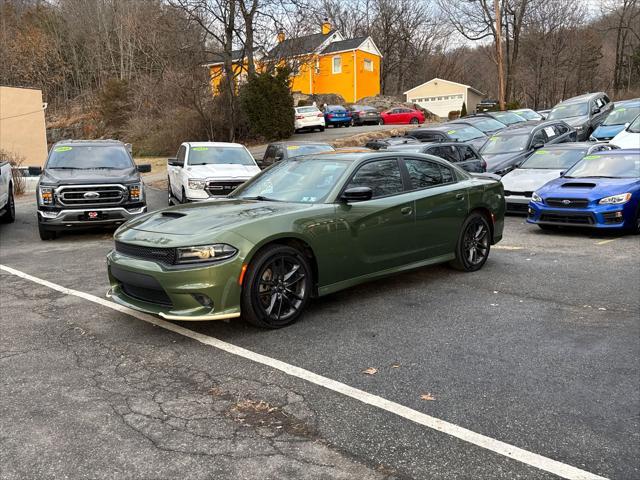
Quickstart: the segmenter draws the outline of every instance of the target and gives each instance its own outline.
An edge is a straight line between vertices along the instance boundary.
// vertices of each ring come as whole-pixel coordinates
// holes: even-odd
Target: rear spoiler
[[[501,181],[501,177],[498,175],[491,173],[487,172],[483,173],[478,173],[466,172],[470,175],[475,178],[490,179],[490,180]]]

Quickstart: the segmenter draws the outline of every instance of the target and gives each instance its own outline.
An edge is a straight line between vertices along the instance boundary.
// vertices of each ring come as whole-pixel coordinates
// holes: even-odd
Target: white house
[[[471,86],[437,78],[435,78],[404,92],[407,102],[414,103],[443,118],[447,118],[450,111],[461,111],[463,103],[465,103],[467,112],[471,113],[475,111],[476,105],[484,98],[484,94]]]

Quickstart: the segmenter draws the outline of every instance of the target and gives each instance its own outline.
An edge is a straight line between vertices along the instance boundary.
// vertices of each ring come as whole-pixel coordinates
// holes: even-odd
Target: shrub
[[[289,73],[287,69],[278,69],[275,74],[265,73],[258,74],[251,78],[240,89],[240,109],[248,124],[249,131],[252,136],[271,141],[287,138],[294,133],[294,104],[289,85]]]
[[[111,132],[119,134],[127,121],[131,110],[130,93],[127,82],[123,80],[113,79],[106,82],[98,97],[99,109],[101,117],[105,127]]]
[[[460,116],[463,117],[468,115],[466,104],[466,102],[463,102],[462,107],[460,112]]]
[[[461,113],[459,110],[455,110],[457,111],[450,111],[448,114],[448,120],[452,120],[456,119],[460,117]]]

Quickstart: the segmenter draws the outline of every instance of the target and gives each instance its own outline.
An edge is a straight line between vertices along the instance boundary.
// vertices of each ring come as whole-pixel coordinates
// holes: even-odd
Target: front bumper
[[[530,197],[515,195],[505,196],[506,206],[506,212],[513,214],[528,214],[528,206],[531,199]]]
[[[39,223],[51,229],[86,228],[93,226],[98,226],[119,225],[144,213],[146,213],[147,209],[146,205],[127,208],[125,207],[94,208],[88,209],[65,209],[57,211],[50,210],[38,209],[38,217]],[[88,216],[90,212],[97,212],[98,216],[94,219],[90,219]]]
[[[240,299],[241,287],[238,282],[242,266],[242,258],[237,256],[217,264],[187,268],[167,267],[153,261],[138,259],[124,255],[112,250],[107,257],[108,275],[111,287],[107,295],[117,303],[133,309],[157,315],[169,320],[202,321],[236,318],[240,316]]]
[[[612,230],[616,230],[628,228],[633,219],[633,215],[624,208],[627,205],[598,205],[585,208],[561,208],[551,207],[533,201],[529,203],[528,210],[527,222],[532,224],[551,225],[571,227],[582,227]]]

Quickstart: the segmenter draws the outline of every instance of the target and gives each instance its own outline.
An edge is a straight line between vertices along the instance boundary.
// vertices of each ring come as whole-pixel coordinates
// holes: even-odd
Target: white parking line
[[[622,237],[619,237],[611,239],[595,242],[595,245],[602,245],[607,244],[611,242],[613,242],[620,239]]]
[[[491,247],[492,249],[505,250],[521,250],[525,247],[514,246],[504,245],[495,245]]]
[[[431,416],[378,396],[325,377],[304,369],[191,330],[153,316],[114,303],[105,299],[83,292],[71,289],[30,275],[10,267],[0,264],[0,270],[60,292],[67,295],[72,295],[126,314],[141,320],[237,356],[274,368],[287,374],[307,381],[427,427],[523,463],[567,479],[580,480],[606,480],[606,478],[514,446]]]

